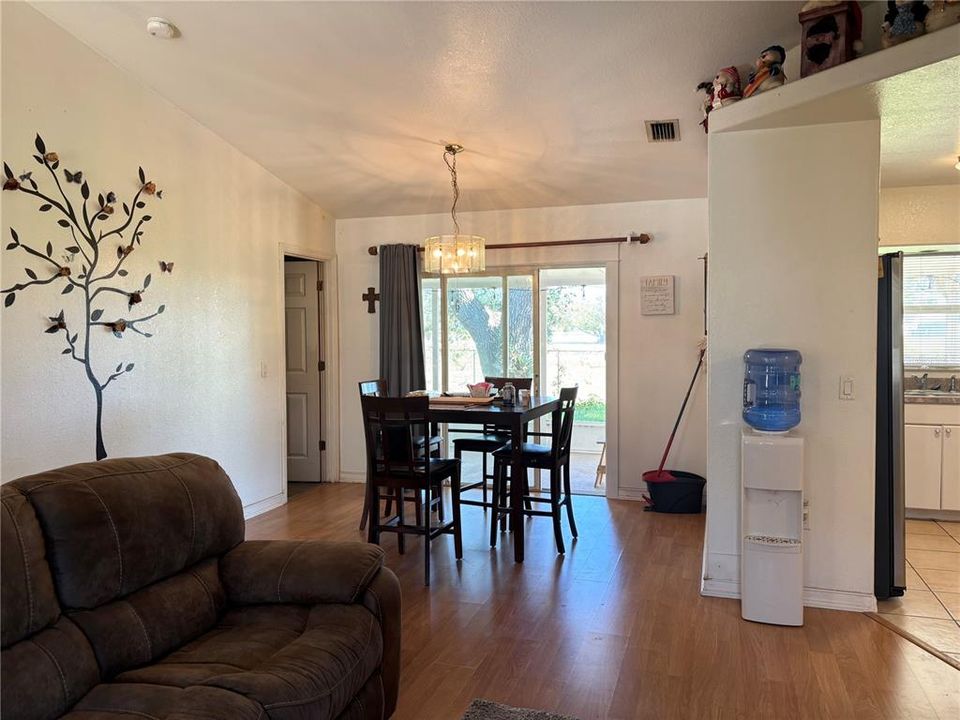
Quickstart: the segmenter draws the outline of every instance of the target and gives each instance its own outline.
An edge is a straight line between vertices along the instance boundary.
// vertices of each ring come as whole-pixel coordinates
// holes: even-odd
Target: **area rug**
[[[578,720],[574,717],[539,710],[523,708],[517,708],[481,699],[474,699],[461,720]]]

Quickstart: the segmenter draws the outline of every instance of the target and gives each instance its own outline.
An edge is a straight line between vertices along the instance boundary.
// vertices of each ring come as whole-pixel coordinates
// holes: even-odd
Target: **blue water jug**
[[[745,372],[743,391],[743,420],[752,427],[763,432],[785,432],[798,425],[801,419],[800,406],[800,368],[802,357],[799,351],[786,349],[750,349],[744,354]]]

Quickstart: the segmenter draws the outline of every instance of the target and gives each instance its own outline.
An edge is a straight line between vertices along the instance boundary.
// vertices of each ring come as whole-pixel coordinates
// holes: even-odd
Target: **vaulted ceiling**
[[[643,3],[91,2],[41,2],[34,7],[338,217],[442,212],[449,204],[449,178],[441,159],[443,142],[460,142],[468,150],[459,158],[463,210],[510,208],[706,196],[706,149],[695,86],[723,65],[749,63],[760,49],[775,42],[790,46],[798,41],[797,3]],[[680,143],[654,145],[646,142],[644,119],[680,119]],[[165,42],[146,35],[145,19],[158,15],[175,22],[183,35]]]

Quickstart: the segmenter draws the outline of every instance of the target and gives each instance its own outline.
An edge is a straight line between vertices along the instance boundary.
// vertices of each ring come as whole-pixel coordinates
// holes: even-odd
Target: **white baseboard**
[[[876,598],[872,594],[853,591],[846,591],[805,587],[803,594],[803,606],[846,611],[865,612],[875,612],[877,608]],[[740,599],[740,589],[738,580],[704,579],[701,585],[701,595],[713,597]]]
[[[877,602],[874,594],[851,591],[844,591],[805,587],[804,592],[804,605],[810,607],[860,612],[877,612]]]
[[[362,484],[366,482],[366,473],[346,472],[340,472],[338,482],[349,483]]]
[[[960,511],[942,510],[927,510],[907,508],[906,515],[906,519],[935,520],[939,520],[949,522],[960,522]]]
[[[716,579],[703,579],[701,583],[701,595],[712,597],[739,599],[740,597],[739,583],[737,581]]]
[[[632,487],[625,487],[621,485],[618,489],[617,499],[637,501],[643,501],[643,495],[646,494],[646,490]]]
[[[256,516],[283,505],[287,502],[287,495],[285,491],[243,507],[244,518],[249,519]]]

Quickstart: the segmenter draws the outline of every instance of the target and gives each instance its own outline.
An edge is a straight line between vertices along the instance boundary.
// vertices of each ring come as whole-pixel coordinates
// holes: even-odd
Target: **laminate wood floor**
[[[804,628],[773,627],[741,621],[738,601],[703,597],[698,593],[704,517],[644,513],[638,503],[577,496],[575,507],[581,538],[556,555],[549,518],[528,519],[527,561],[515,565],[506,533],[495,551],[489,548],[486,520],[481,508],[464,507],[464,560],[455,563],[451,536],[435,540],[433,586],[423,587],[420,538],[407,537],[407,554],[399,556],[393,535],[384,538],[388,564],[399,576],[403,589],[402,680],[396,720],[457,720],[474,697],[569,714],[581,719],[726,718],[785,720],[796,718],[893,719],[960,719],[960,672],[863,614],[807,608]],[[362,502],[362,486],[333,483],[298,492],[287,505],[248,521],[247,538],[364,539],[357,528]]]

